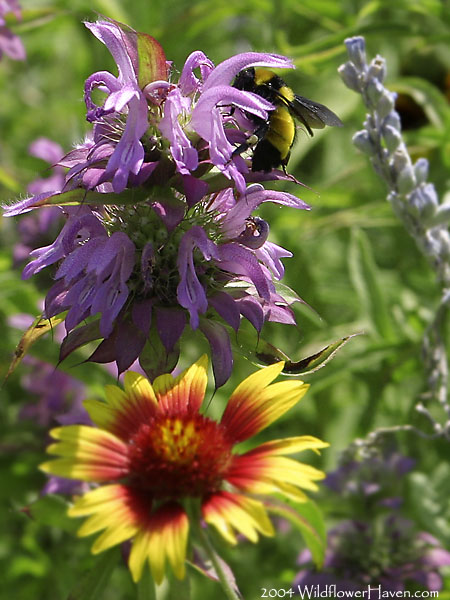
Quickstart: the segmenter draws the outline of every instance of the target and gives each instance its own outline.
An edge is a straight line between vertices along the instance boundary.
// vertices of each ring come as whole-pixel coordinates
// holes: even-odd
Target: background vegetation
[[[295,92],[328,105],[346,124],[342,129],[328,128],[309,139],[301,130],[288,169],[309,188],[289,187],[314,207],[309,213],[264,206],[259,213],[271,223],[271,239],[294,252],[294,258],[285,260],[287,284],[298,292],[308,305],[296,309],[299,328],[277,325],[267,328],[264,337],[298,359],[345,335],[359,332],[326,367],[306,379],[313,385],[301,404],[268,432],[271,437],[309,433],[328,441],[332,447],[313,463],[328,471],[335,469],[342,451],[357,438],[364,438],[376,428],[410,423],[429,433],[429,424],[413,408],[427,385],[421,357],[421,341],[440,294],[431,269],[386,202],[386,189],[370,169],[367,159],[352,146],[351,137],[361,126],[365,111],[358,96],[343,86],[336,68],[347,59],[343,40],[350,35],[365,35],[369,58],[379,53],[388,61],[387,87],[402,94],[398,104],[410,153],[430,160],[430,177],[443,198],[449,186],[450,146],[450,10],[446,2],[435,0],[245,0],[136,0],[130,3],[123,0],[23,0],[24,20],[13,28],[24,40],[28,58],[22,64],[4,57],[0,65],[0,200],[24,196],[27,184],[39,175],[46,176],[47,165],[28,154],[28,145],[39,136],[49,137],[68,150],[88,131],[82,94],[84,81],[93,71],[116,69],[108,52],[80,22],[97,19],[96,11],[156,36],[179,71],[190,52],[201,48],[216,64],[235,53],[250,50],[281,53],[292,57],[298,69],[284,76]],[[30,366],[22,365],[3,386],[0,408],[1,455],[0,469],[3,533],[0,538],[0,568],[2,583],[1,598],[58,600],[68,598],[81,574],[94,565],[89,549],[92,540],[74,540],[77,523],[69,522],[59,501],[37,521],[27,508],[38,498],[45,479],[36,467],[44,458],[47,428],[20,416],[23,406],[39,398],[23,385]],[[395,437],[399,450],[417,461],[403,492],[405,512],[419,528],[436,536],[444,546],[450,547],[450,474],[448,442],[403,433]],[[298,569],[295,558],[305,546],[297,531],[280,529],[279,537],[222,551],[246,599],[260,598],[262,587],[288,589]],[[0,374],[3,378],[22,331],[10,322],[13,314],[39,315],[45,286],[42,280],[21,281],[19,269],[13,268],[12,249],[16,242],[18,219],[3,220],[0,241]],[[101,386],[115,378],[100,366],[79,364],[86,355],[82,352],[59,367],[85,384],[88,396],[101,395]],[[116,569],[107,586],[94,597],[115,600],[135,597],[126,567]],[[255,369],[247,360],[237,358],[231,381],[213,398],[213,409],[220,413],[226,396],[243,376]],[[56,366],[59,346],[50,335],[33,347],[31,354]],[[316,499],[325,511],[328,527],[347,509],[324,491]],[[220,596],[215,584],[193,573],[193,597],[199,600]],[[197,356],[200,348],[193,344],[185,362]],[[450,577],[443,588],[450,590]]]

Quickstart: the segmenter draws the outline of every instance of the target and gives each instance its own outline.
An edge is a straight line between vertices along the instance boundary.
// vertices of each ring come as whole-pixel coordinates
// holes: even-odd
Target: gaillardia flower
[[[309,435],[269,441],[241,454],[235,451],[236,444],[250,438],[272,423],[302,398],[309,386],[300,381],[272,382],[282,370],[283,363],[274,364],[249,376],[233,391],[219,423],[200,412],[207,384],[207,359],[206,354],[176,378],[165,373],[152,382],[133,372],[126,372],[124,391],[113,385],[106,388],[107,402],[87,400],[85,406],[97,427],[70,426],[53,429],[50,435],[58,441],[48,447],[48,452],[60,457],[40,467],[50,474],[102,484],[78,499],[69,510],[69,516],[90,516],[79,531],[80,537],[103,531],[91,548],[94,554],[132,538],[129,566],[134,580],[138,581],[147,560],[156,583],[163,581],[167,561],[178,578],[184,577],[190,519],[199,520],[200,513],[206,523],[215,527],[229,543],[237,543],[236,535],[241,534],[255,542],[260,534],[271,536],[274,532],[261,495],[277,493],[299,501],[306,499],[302,489],[316,490],[315,481],[323,478],[323,472],[286,456],[308,449],[316,451],[328,445]]]

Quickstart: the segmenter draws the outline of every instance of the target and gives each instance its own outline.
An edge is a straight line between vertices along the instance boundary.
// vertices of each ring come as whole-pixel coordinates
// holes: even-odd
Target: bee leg
[[[250,148],[256,145],[265,135],[269,127],[269,122],[263,122],[253,133],[253,134],[249,136],[245,142],[241,144],[233,151],[232,156],[233,157],[241,154]]]

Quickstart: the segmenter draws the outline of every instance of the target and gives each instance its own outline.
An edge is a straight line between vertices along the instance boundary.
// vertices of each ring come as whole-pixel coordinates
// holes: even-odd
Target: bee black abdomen
[[[280,151],[266,139],[262,139],[256,146],[253,152],[252,163],[252,172],[260,171],[269,172],[273,169],[278,167],[282,163],[282,159]]]

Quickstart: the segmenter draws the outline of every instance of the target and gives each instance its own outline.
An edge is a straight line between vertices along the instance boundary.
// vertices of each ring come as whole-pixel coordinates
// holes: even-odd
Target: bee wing
[[[342,126],[343,124],[337,115],[325,106],[301,96],[295,95],[294,99],[289,103],[289,107],[293,115],[304,123],[311,135],[313,135],[309,128],[324,128],[325,125],[332,126]]]

